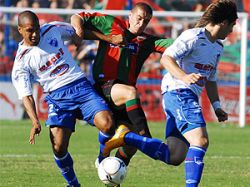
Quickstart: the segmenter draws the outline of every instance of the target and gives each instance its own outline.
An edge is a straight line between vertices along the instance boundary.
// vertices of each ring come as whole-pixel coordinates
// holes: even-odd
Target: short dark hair
[[[151,15],[153,14],[153,10],[152,10],[151,6],[143,2],[138,2],[140,3],[136,3],[133,8],[132,11],[138,8],[145,10],[145,11]]]
[[[21,12],[18,16],[18,26],[23,26],[25,18],[26,19],[28,19],[34,21],[32,22],[37,22],[39,25],[39,20],[37,16],[34,12],[28,10]]]
[[[202,16],[198,21],[196,25],[196,27],[203,27],[207,25],[208,23],[217,24],[221,23],[226,20],[230,23],[232,23],[236,21],[238,17],[237,14],[237,7],[235,2],[231,0],[219,0],[209,5],[206,10]]]

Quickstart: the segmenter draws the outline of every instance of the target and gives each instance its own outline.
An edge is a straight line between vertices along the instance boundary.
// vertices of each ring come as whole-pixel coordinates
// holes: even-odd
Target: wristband
[[[218,108],[221,108],[220,101],[216,101],[212,103],[212,105],[215,112]]]

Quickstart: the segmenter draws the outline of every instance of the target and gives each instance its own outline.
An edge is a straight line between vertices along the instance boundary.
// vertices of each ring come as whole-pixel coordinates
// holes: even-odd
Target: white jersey
[[[219,59],[223,52],[223,47],[222,43],[218,39],[215,43],[210,42],[205,34],[205,28],[194,28],[185,31],[177,38],[171,46],[166,49],[163,55],[167,55],[175,59],[180,68],[184,70],[187,74],[194,73],[200,73],[203,77],[195,84],[187,85],[182,81],[176,78],[168,72],[163,78],[161,86],[162,93],[173,90],[183,88],[188,88],[192,90],[198,97],[202,91],[202,90],[205,85],[207,80],[212,81],[216,81],[217,76],[216,71]]]
[[[40,43],[36,46],[24,46],[22,41],[19,45],[14,63],[14,66],[12,72],[12,81],[18,93],[19,99],[32,94],[32,81],[39,82],[42,87],[44,92],[49,92],[68,84],[85,76],[76,63],[68,50],[67,46],[64,45],[64,41],[69,40],[75,31],[71,25],[66,23],[58,22],[53,22],[43,25],[40,29]]]

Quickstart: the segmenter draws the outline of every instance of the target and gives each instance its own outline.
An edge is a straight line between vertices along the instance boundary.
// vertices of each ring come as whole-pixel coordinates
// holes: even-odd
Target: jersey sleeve
[[[16,90],[18,95],[18,99],[21,99],[26,96],[32,95],[32,88],[31,77],[32,77],[28,66],[27,66],[23,63],[20,61],[15,61],[15,63],[12,72],[12,82]]]
[[[185,56],[191,53],[195,43],[195,38],[193,36],[189,36],[188,33],[183,32],[175,41],[174,41],[172,45],[167,48],[163,54],[163,55],[167,55],[175,59],[175,60],[179,60],[183,58]]]
[[[82,18],[84,25],[84,26],[86,29],[98,31],[106,35],[111,33],[112,29],[112,26],[115,20],[115,16],[114,18],[113,16],[99,13],[88,13],[82,12],[76,15],[80,16]]]
[[[153,45],[153,51],[156,52],[162,53],[173,43],[173,39],[169,38],[170,39],[160,38],[156,38],[155,40],[154,38]]]
[[[59,33],[61,34],[61,38],[65,41],[70,40],[73,35],[75,34],[75,30],[71,24],[63,22],[53,21],[55,22],[50,22],[50,24],[56,26]]]

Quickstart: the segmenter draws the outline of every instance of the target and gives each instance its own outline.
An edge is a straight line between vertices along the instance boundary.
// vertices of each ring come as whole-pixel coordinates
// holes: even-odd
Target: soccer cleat
[[[114,149],[115,148],[120,147],[124,145],[125,145],[124,138],[125,135],[129,132],[131,131],[124,125],[120,125],[116,131],[113,137],[105,143],[105,147],[103,148],[102,155],[106,157],[107,156],[109,155],[110,151]]]

